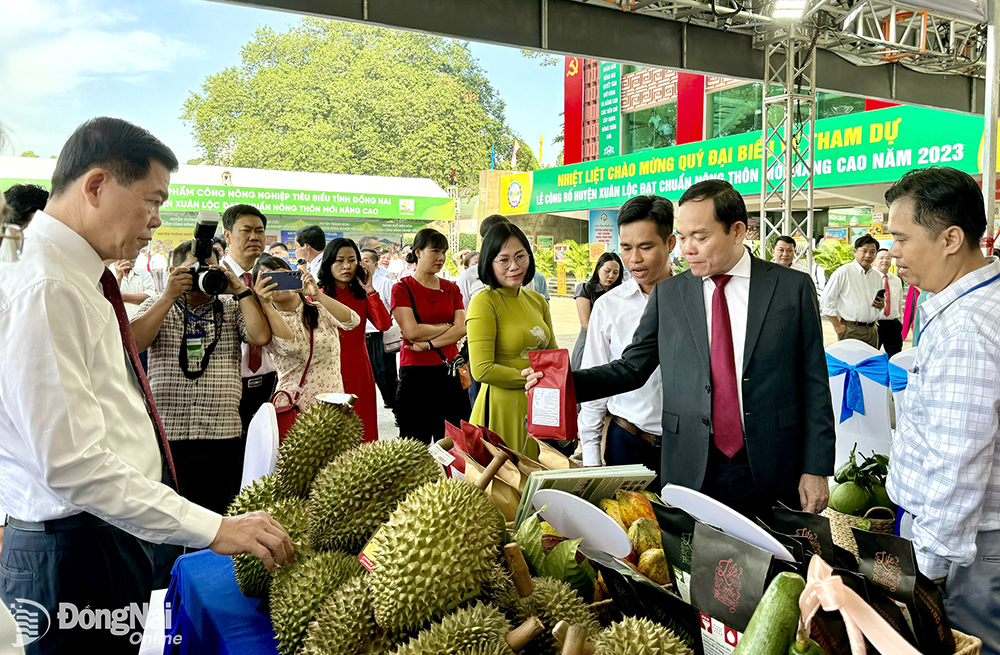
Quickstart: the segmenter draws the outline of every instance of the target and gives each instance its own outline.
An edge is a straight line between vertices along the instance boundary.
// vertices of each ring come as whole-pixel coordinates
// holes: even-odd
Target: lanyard
[[[200,369],[193,371],[189,370],[187,349],[189,316],[196,321],[195,326],[201,331],[200,323],[202,319],[189,310],[185,299],[183,305],[184,317],[182,341],[179,356],[179,363],[183,373],[187,379],[196,379],[202,376],[206,370],[211,356],[219,342],[222,330],[223,309],[222,302],[216,297],[212,302],[212,314],[214,321],[214,338],[212,342],[205,350],[202,359]]]
[[[982,282],[960,294],[953,302],[956,302],[965,296],[1000,279],[1000,273],[991,278],[983,282]],[[922,340],[924,333],[936,316],[930,319],[922,326],[917,341]]]

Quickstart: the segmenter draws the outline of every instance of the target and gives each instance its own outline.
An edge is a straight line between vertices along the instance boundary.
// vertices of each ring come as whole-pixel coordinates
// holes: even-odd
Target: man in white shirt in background
[[[158,292],[163,290],[165,286],[167,263],[165,254],[158,250],[152,251],[152,249],[147,263],[147,267],[153,277],[155,286]]]
[[[52,195],[44,211],[36,213],[19,263],[0,266],[0,342],[5,343],[0,363],[0,506],[9,514],[3,536],[0,594],[5,605],[27,608],[19,598],[39,604],[55,619],[61,602],[112,614],[148,602],[152,585],[151,543],[168,543],[210,549],[225,556],[251,551],[270,567],[292,560],[293,547],[284,529],[264,512],[224,518],[186,500],[161,481],[164,460],[171,461],[155,419],[155,402],[144,392],[145,374],[135,368],[124,344],[133,342],[125,319],[116,315],[117,285],[102,261],[134,259],[161,223],[159,211],[168,194],[170,171],[178,167],[174,154],[147,131],[119,119],[96,118],[81,125],[62,148],[52,177]],[[117,636],[109,630],[52,627],[44,638],[28,646],[28,653],[135,653],[128,634]]]
[[[135,268],[135,260],[119,260],[112,265],[111,269],[117,279],[129,320],[134,319],[140,305],[155,293],[155,288],[151,274],[147,271]]]
[[[472,297],[485,288],[479,277],[478,266],[472,266],[463,271],[458,277],[456,283],[459,287],[466,307],[467,309]],[[489,230],[496,224],[510,222],[507,218],[500,214],[495,214],[485,217],[479,227],[480,238],[484,239]]]
[[[385,353],[383,332],[379,331],[369,320],[366,324],[366,343],[375,381],[383,399],[384,407],[393,410],[398,383],[396,360],[396,353]],[[361,265],[370,278],[373,286],[388,311],[390,310],[391,292],[394,283],[386,271],[378,266],[379,253],[372,248],[361,249]]]
[[[996,257],[985,258],[978,243],[987,229],[982,192],[972,176],[952,168],[934,167],[909,171],[885,193],[889,216],[888,229],[895,239],[889,254],[896,259],[900,277],[928,294],[920,309],[922,321],[918,352],[902,400],[891,450],[887,490],[893,501],[906,510],[899,533],[913,542],[917,566],[923,574],[943,587],[946,613],[952,627],[983,640],[982,655],[1000,655],[1000,427],[998,423],[1000,389],[1000,264]]]
[[[264,253],[266,218],[254,205],[238,204],[227,208],[222,217],[224,236],[229,247],[224,260],[249,289],[255,285],[250,273],[260,255]],[[259,347],[245,342],[242,346],[241,376],[243,389],[240,410],[244,438],[253,416],[262,404],[270,400],[276,388],[278,379],[276,368],[269,354]]]
[[[299,229],[296,233],[295,240],[295,252],[296,258],[305,261],[309,274],[318,280],[323,253],[326,243],[326,238],[322,228],[316,225],[309,225]]]
[[[669,200],[658,196],[639,196],[629,199],[619,210],[617,221],[620,255],[631,278],[605,294],[595,303],[591,314],[582,366],[588,368],[607,364],[620,358],[626,347],[631,343],[653,287],[672,275],[670,256],[676,241],[673,231],[673,206]],[[584,466],[601,466],[602,460],[608,465],[643,464],[658,475],[649,486],[651,490],[660,489],[662,382],[658,367],[643,386],[635,391],[583,403],[579,419]],[[602,437],[607,416],[610,420],[603,450]]]
[[[882,248],[878,252],[872,267],[881,274],[885,301],[885,305],[878,319],[878,332],[880,344],[890,358],[902,350],[903,343],[901,318],[903,314],[904,300],[903,284],[900,278],[889,271],[892,262],[892,258],[887,249]]]
[[[834,271],[821,297],[821,312],[833,325],[839,340],[854,339],[862,341],[877,349],[879,345],[876,323],[886,303],[879,293],[883,286],[882,275],[872,268],[879,246],[878,241],[868,234],[856,239],[854,246],[855,261],[844,265]]]

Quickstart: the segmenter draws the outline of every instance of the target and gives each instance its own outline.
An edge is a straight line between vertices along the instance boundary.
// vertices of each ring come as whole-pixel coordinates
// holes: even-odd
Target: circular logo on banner
[[[522,196],[522,192],[521,185],[515,181],[510,184],[507,195],[508,203],[511,208],[516,208],[520,203]]]

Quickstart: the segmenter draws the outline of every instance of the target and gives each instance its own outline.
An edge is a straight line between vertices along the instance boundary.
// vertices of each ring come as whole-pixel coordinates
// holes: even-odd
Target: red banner
[[[579,163],[582,161],[583,139],[583,98],[584,92],[583,69],[583,60],[578,57],[565,57],[564,89],[564,144],[563,161],[564,165]]]

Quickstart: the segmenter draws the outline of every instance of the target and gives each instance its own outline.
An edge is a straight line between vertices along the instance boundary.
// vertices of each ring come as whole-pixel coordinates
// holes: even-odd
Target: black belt
[[[41,522],[32,522],[24,521],[8,516],[6,520],[6,525],[22,531],[37,532],[48,532],[46,533],[82,529],[90,529],[106,527],[111,527],[108,523],[89,513],[84,512],[68,517]]]
[[[863,327],[872,327],[876,325],[878,321],[869,322],[867,323],[855,321],[843,320],[844,323],[856,326]]]
[[[658,449],[661,445],[661,435],[657,435],[643,431],[627,420],[617,416],[612,416],[612,420],[621,428],[633,436],[637,437],[648,443]]]

